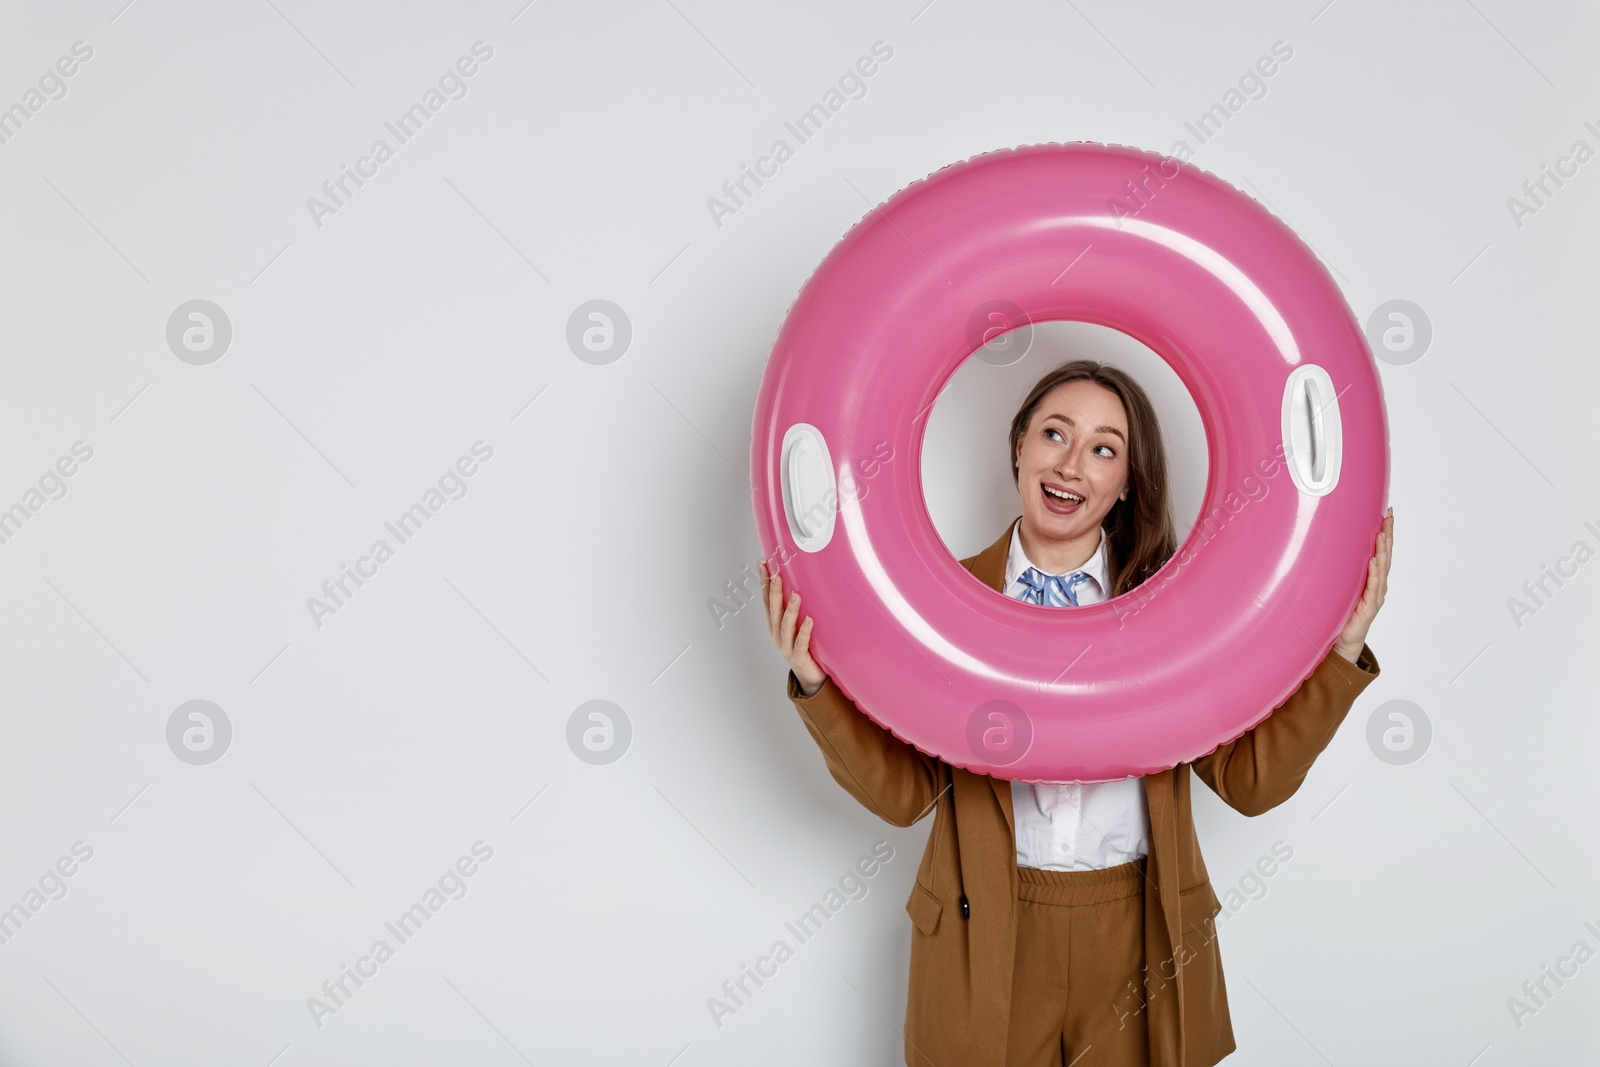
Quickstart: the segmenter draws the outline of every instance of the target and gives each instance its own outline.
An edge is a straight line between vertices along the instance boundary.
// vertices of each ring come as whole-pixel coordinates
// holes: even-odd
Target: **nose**
[[[1064,479],[1078,473],[1081,467],[1082,443],[1074,441],[1061,451],[1054,469],[1056,473]]]

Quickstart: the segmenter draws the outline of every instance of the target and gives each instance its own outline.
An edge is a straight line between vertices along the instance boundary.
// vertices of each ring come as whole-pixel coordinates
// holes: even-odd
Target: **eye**
[[[1114,458],[1117,454],[1113,446],[1106,444],[1096,446],[1096,449],[1104,449],[1106,454],[1106,458]]]
[[[1045,429],[1044,433],[1047,437],[1051,434],[1056,434],[1059,439],[1060,437],[1060,431],[1053,427]]]

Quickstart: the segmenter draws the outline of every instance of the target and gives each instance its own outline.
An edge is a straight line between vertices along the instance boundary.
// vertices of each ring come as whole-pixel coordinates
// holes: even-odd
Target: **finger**
[[[1376,610],[1377,605],[1378,575],[1378,561],[1376,556],[1368,560],[1368,571],[1360,605],[1363,621],[1370,622]]]
[[[1388,573],[1392,559],[1392,537],[1386,535],[1380,545],[1378,559],[1381,574],[1386,577]]]
[[[1350,622],[1355,623],[1365,621],[1368,617],[1370,611],[1373,586],[1375,559],[1368,559],[1368,569],[1362,592],[1352,612]]]
[[[769,633],[774,643],[780,645],[781,587],[778,580],[775,576],[767,590],[766,601],[766,614]]]
[[[776,576],[768,574],[763,580],[762,597],[764,604],[764,612],[770,635],[776,642],[776,614],[773,599],[776,589]]]
[[[786,612],[775,625],[774,640],[785,659],[789,659],[793,652],[795,632],[791,613]]]
[[[1392,533],[1386,532],[1380,547],[1378,565],[1378,594],[1380,603],[1386,594],[1388,578],[1392,561]]]
[[[1369,560],[1367,591],[1381,599],[1390,559],[1390,518],[1386,515],[1376,539],[1374,554]]]
[[[787,657],[792,652],[794,627],[793,622],[794,612],[792,606],[792,593],[787,599],[790,605],[786,609],[780,602],[780,612],[775,625],[775,636],[781,652]]]
[[[792,654],[800,599],[798,593],[791,593],[780,624],[781,649],[786,657]]]
[[[781,612],[782,598],[782,575],[773,574],[767,590],[767,610],[769,626],[775,637]]]
[[[802,656],[809,659],[809,639],[814,621],[814,617],[808,616],[801,625],[798,634],[794,649],[797,656]]]

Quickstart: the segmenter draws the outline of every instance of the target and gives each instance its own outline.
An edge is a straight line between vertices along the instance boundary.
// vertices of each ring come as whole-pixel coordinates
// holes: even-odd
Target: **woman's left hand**
[[[1334,650],[1352,663],[1357,660],[1365,643],[1370,626],[1384,601],[1390,564],[1393,534],[1393,510],[1391,506],[1387,511],[1377,539],[1376,553],[1369,561],[1365,589],[1334,646]]]

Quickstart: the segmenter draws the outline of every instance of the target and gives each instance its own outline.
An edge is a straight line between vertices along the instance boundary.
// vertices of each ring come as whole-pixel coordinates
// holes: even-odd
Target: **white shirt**
[[[1057,782],[1027,783],[1014,780],[1010,782],[1014,811],[1017,863],[1021,866],[1050,870],[1083,870],[1107,868],[1148,855],[1147,803],[1141,777],[1130,777],[1117,781],[1101,783]],[[1105,532],[1101,529],[1098,549],[1080,569],[1091,578],[1075,588],[1080,606],[1106,601],[1108,588]],[[1020,519],[1013,527],[1005,574],[1004,594],[1014,598],[1027,586],[1019,577],[1031,564],[1020,545]]]

